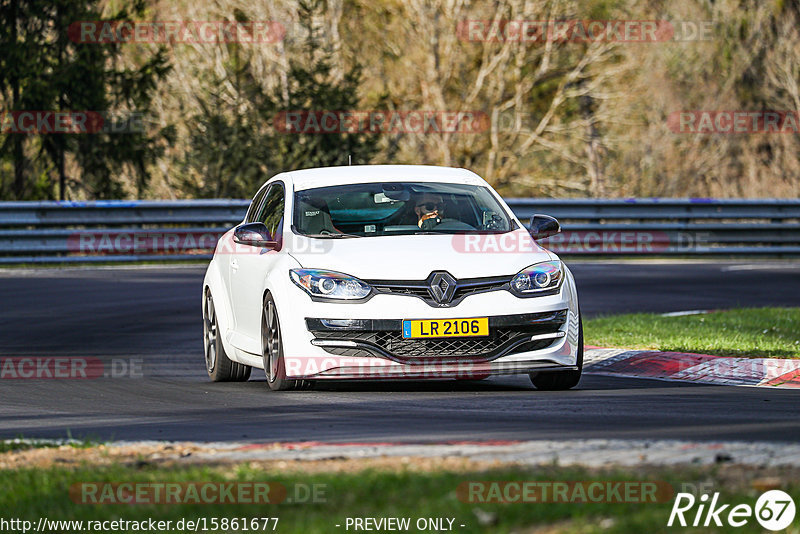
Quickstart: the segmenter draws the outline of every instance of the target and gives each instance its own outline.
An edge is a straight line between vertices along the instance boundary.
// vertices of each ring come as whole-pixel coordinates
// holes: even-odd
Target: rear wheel
[[[265,374],[269,388],[274,391],[309,388],[310,382],[303,380],[291,380],[286,378],[286,373],[280,324],[274,300],[270,293],[264,299],[262,318],[262,352]]]
[[[530,373],[530,380],[537,389],[550,391],[557,390],[565,390],[570,389],[576,386],[581,378],[584,352],[584,340],[582,324],[582,320],[579,316],[579,332],[577,362],[577,371],[563,371],[536,373]]]
[[[205,303],[203,308],[205,357],[206,369],[210,378],[215,382],[232,381],[245,381],[249,379],[251,368],[247,366],[229,359],[223,346],[219,331],[217,317],[213,299],[210,290],[206,290]]]

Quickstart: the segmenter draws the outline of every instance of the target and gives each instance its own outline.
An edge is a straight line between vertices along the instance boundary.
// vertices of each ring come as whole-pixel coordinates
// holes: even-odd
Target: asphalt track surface
[[[248,383],[211,383],[205,374],[202,354],[200,300],[202,266],[48,270],[0,270],[0,356],[86,356],[138,367],[139,378],[102,378],[91,380],[0,380],[0,437],[80,437],[127,440],[272,441],[362,441],[421,442],[461,440],[567,439],[574,438],[780,441],[800,442],[799,393],[789,390],[693,385],[638,379],[584,376],[577,389],[564,392],[536,392],[526,377],[501,377],[479,382],[395,382],[323,383],[314,391],[270,393],[258,369]],[[639,311],[660,312],[752,306],[797,306],[800,293],[800,264],[787,262],[747,263],[572,263],[585,316]]]

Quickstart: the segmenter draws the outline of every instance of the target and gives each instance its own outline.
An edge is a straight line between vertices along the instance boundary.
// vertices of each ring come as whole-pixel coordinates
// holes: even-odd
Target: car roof
[[[299,190],[343,184],[380,182],[442,182],[484,186],[488,185],[483,179],[473,172],[466,169],[449,167],[418,165],[354,165],[346,166],[315,168],[285,172],[277,175],[273,178],[293,183],[295,190]]]

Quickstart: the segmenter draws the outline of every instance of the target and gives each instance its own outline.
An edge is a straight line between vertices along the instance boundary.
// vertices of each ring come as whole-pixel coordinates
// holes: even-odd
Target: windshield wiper
[[[352,234],[340,233],[326,232],[328,233],[308,234],[301,234],[306,237],[317,238],[336,238],[334,239],[343,238],[355,238],[362,237],[358,235]]]

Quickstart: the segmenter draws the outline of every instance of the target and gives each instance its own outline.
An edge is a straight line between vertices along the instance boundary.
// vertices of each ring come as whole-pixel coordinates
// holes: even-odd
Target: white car
[[[277,175],[263,185],[253,199],[242,223],[221,236],[204,278],[203,297],[205,357],[208,374],[215,381],[247,381],[252,368],[264,369],[271,390],[305,387],[323,379],[359,379],[436,378],[479,379],[494,375],[528,373],[536,388],[549,390],[573,388],[580,380],[583,358],[583,335],[575,282],[567,266],[535,241],[561,231],[553,217],[535,215],[527,230],[497,193],[482,178],[465,169],[425,166],[347,166],[293,171]]]

